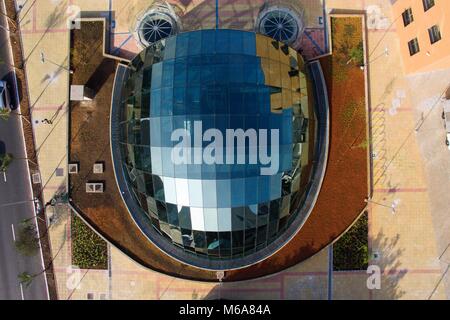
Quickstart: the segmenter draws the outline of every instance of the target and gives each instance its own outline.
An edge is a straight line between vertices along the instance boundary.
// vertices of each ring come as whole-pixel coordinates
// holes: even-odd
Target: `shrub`
[[[365,212],[358,220],[333,246],[333,256],[334,254],[333,262],[334,270],[340,271],[349,270],[366,270],[368,267],[368,262],[369,258],[368,253],[368,216]]]
[[[72,241],[72,264],[77,266],[82,269],[107,269],[107,243],[102,239],[92,230],[77,216],[73,215],[71,223]]]

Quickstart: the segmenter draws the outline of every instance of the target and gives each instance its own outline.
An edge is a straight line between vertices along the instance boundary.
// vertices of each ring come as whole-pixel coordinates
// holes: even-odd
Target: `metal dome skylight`
[[[259,21],[259,27],[258,25],[259,32],[272,38],[278,41],[284,42],[289,44],[295,42],[299,34],[301,27],[299,26],[300,22],[298,18],[292,13],[286,9],[281,8],[279,9],[273,9],[269,11],[262,15]]]
[[[139,26],[138,32],[141,43],[146,46],[175,34],[177,29],[176,23],[172,17],[171,18],[168,14],[156,12],[146,15],[142,20]]]

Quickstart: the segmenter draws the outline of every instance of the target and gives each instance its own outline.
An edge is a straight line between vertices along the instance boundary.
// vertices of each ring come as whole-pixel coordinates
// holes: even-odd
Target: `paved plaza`
[[[430,133],[440,130],[440,107],[433,107],[450,80],[449,71],[428,75],[404,76],[399,50],[399,42],[391,21],[390,0],[326,0],[326,8],[368,10],[367,17],[368,30],[369,82],[373,148],[373,171],[374,187],[373,202],[369,203],[369,244],[372,257],[370,264],[379,265],[383,271],[381,290],[368,290],[366,284],[367,274],[363,271],[333,273],[333,299],[448,299],[450,295],[450,277],[447,272],[450,259],[448,211],[450,204],[444,191],[449,190],[450,156],[442,142],[444,130],[438,139]],[[114,22],[111,28],[111,53],[128,58],[141,51],[132,33],[137,16],[150,5],[153,1],[133,0],[18,0],[25,5],[21,11],[21,24],[34,126],[45,200],[50,200],[57,191],[65,189],[67,180],[68,94],[69,73],[57,64],[68,66],[69,52],[69,33],[66,20],[79,8],[87,15],[103,16]],[[302,263],[279,274],[245,283],[225,284],[200,283],[172,278],[143,268],[115,248],[110,246],[109,271],[81,270],[71,267],[70,236],[70,213],[68,208],[60,207],[46,214],[58,216],[50,227],[50,231],[59,299],[97,299],[205,299],[226,298],[243,299],[328,299],[328,248]],[[326,49],[321,20],[323,5],[321,0],[299,0],[308,14],[305,18],[307,36],[302,41],[309,55],[319,55]],[[214,1],[172,1],[185,19],[186,28],[210,28],[215,26]],[[260,1],[222,1],[223,10],[220,21],[223,27],[237,27],[250,30]],[[433,90],[420,90],[428,96],[419,96],[417,88],[425,83]],[[237,21],[230,19],[240,12],[244,12]],[[45,54],[46,62],[41,63],[41,54]],[[45,119],[51,119],[51,124],[41,123]],[[201,16],[201,25],[194,24]]]

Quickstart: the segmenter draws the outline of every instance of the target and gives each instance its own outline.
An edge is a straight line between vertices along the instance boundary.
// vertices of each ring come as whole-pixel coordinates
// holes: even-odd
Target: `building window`
[[[441,36],[440,29],[438,25],[434,25],[434,26],[428,29],[428,31],[430,39],[431,44],[433,44],[441,40]]]
[[[420,50],[418,40],[417,38],[414,39],[408,42],[409,52],[410,50],[410,55],[412,56],[419,52]]]
[[[414,21],[413,13],[411,8],[409,8],[405,10],[402,15],[403,17],[404,26],[406,27],[407,26]]]
[[[433,0],[423,0],[424,11],[426,12],[427,11],[435,5],[435,1]]]

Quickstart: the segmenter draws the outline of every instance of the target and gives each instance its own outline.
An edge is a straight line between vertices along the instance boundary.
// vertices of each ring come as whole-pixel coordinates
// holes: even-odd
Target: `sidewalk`
[[[388,208],[373,204],[369,205],[369,245],[371,254],[378,253],[378,259],[372,258],[370,264],[379,265],[384,272],[382,279],[382,289],[373,291],[370,295],[370,299],[445,299],[443,284],[438,286],[442,273],[438,258],[439,254],[436,243],[436,232],[432,217],[432,206],[429,195],[430,185],[425,173],[425,164],[415,136],[416,117],[411,106],[413,97],[406,92],[407,83],[402,68],[398,38],[394,28],[389,28],[392,19],[389,0],[363,0],[357,1],[327,0],[328,8],[367,10],[370,72],[370,83],[372,119],[372,136],[374,151],[374,190],[373,201],[395,207],[395,213]],[[347,296],[355,284],[359,281],[359,290],[365,286],[365,279],[352,273],[336,275],[335,298]]]

